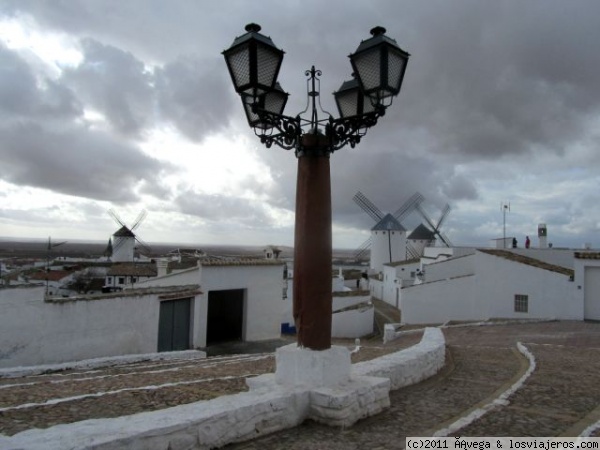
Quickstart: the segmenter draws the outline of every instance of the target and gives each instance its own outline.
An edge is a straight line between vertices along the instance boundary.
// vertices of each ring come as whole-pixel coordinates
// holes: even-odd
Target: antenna
[[[511,211],[510,210],[510,202],[501,202],[501,203],[500,207],[503,214],[503,248],[506,248],[506,213]]]

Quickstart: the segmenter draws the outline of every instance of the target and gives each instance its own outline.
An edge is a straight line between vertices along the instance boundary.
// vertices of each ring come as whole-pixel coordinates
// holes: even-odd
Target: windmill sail
[[[362,192],[358,191],[353,198],[354,201],[374,220],[378,222],[385,216],[382,211],[365,196]]]

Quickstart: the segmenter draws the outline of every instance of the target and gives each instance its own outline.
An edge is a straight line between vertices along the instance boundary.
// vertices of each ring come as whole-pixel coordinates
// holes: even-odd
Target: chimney
[[[548,247],[547,242],[547,228],[545,223],[542,223],[538,225],[539,248],[546,248]]]
[[[156,260],[157,270],[157,277],[167,276],[167,271],[169,260],[165,259],[158,259]]]

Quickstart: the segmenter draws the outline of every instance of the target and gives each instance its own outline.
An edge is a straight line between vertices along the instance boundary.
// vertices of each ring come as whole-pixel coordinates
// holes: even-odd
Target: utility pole
[[[501,205],[501,210],[503,213],[503,248],[506,248],[506,213],[511,211],[510,210],[510,202],[502,202]]]

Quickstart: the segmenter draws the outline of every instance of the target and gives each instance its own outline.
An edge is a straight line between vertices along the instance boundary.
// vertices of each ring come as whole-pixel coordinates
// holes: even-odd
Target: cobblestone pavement
[[[600,394],[600,324],[576,322],[549,322],[544,323],[501,326],[448,328],[444,330],[448,345],[447,366],[436,376],[424,382],[395,391],[391,395],[391,408],[376,416],[363,420],[348,429],[336,429],[309,422],[298,427],[249,442],[226,446],[226,450],[269,450],[273,449],[304,450],[403,449],[406,436],[429,436],[470,411],[474,407],[486,404],[517,381],[523,374],[527,362],[515,349],[517,342],[522,342],[536,358],[536,369],[519,390],[511,397],[508,405],[494,409],[455,434],[463,436],[541,436],[578,435],[590,422],[599,420]]]
[[[273,371],[275,364],[273,352],[260,354],[232,355],[208,358],[204,360],[175,360],[134,363],[93,370],[72,370],[41,375],[12,378],[0,378],[0,434],[11,435],[32,428],[44,428],[63,423],[68,423],[93,418],[108,418],[161,409],[182,404],[210,399],[247,390],[245,378]],[[353,362],[369,359],[416,344],[421,339],[422,333],[415,333],[396,343],[384,346],[379,341],[363,342],[364,348],[353,356]],[[340,340],[335,344],[353,347],[354,341]],[[247,346],[248,352],[261,345]]]
[[[522,342],[535,359],[536,367],[532,374],[510,398],[507,405],[497,407],[454,434],[464,436],[573,436],[600,419],[600,324],[584,322],[547,322],[539,323],[466,327],[452,327],[444,329],[448,347],[447,363],[440,373],[426,381],[391,393],[391,407],[381,414],[361,421],[347,429],[330,428],[309,421],[298,427],[248,442],[225,446],[229,450],[303,450],[402,449],[405,436],[427,436],[447,426],[473,409],[489,403],[521,378],[527,369],[528,360],[516,350],[516,342]],[[210,358],[198,361],[167,361],[135,364],[91,371],[71,372],[0,380],[0,433],[11,435],[21,430],[94,417],[112,417],[187,403],[243,390],[246,375],[273,371],[274,359],[271,353]],[[371,342],[355,356],[356,360],[370,358],[414,344],[422,337],[420,333],[403,335],[399,340],[387,345]]]

